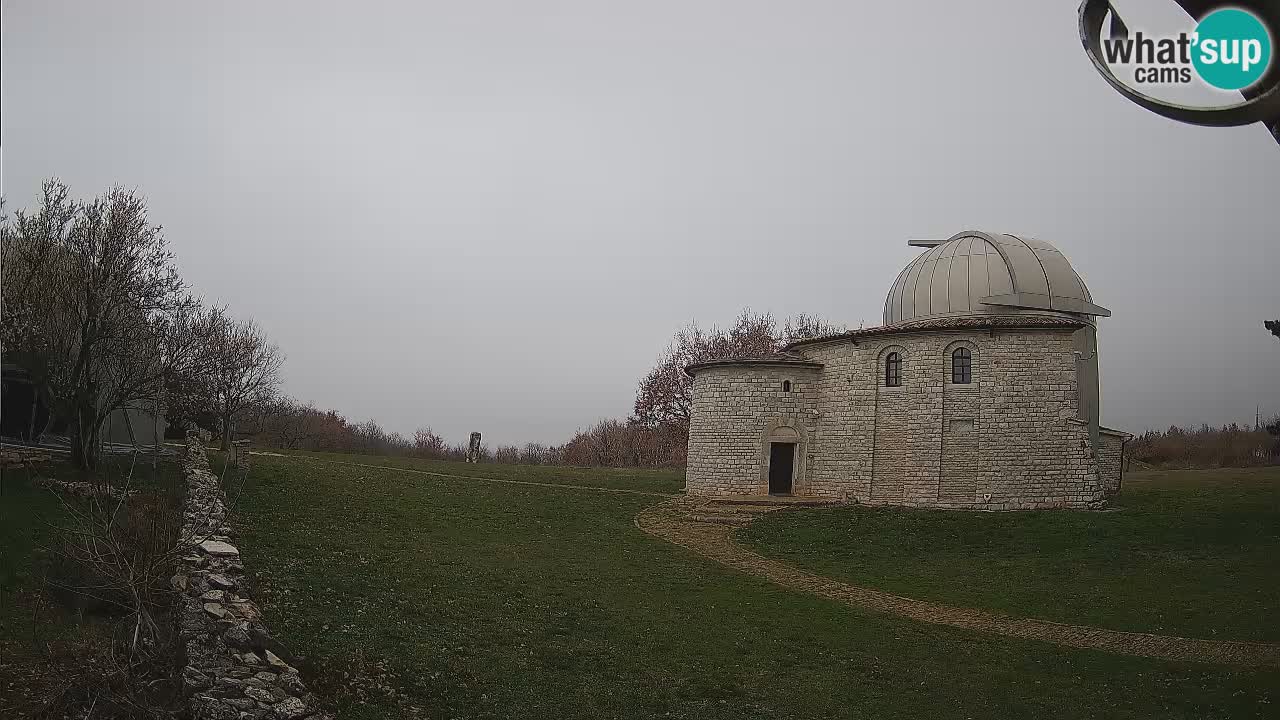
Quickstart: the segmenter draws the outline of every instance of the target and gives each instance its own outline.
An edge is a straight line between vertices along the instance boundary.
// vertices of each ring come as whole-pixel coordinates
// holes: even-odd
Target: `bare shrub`
[[[519,451],[518,462],[522,464],[533,465],[538,465],[549,464],[549,460],[551,453],[551,448],[545,445],[539,443],[529,442]]]
[[[437,434],[429,427],[418,428],[414,435],[413,450],[415,456],[433,459],[444,459],[448,453],[448,448],[443,438]]]
[[[180,689],[174,679],[172,669],[176,660],[169,640],[144,656],[128,650],[129,636],[127,630],[118,625],[106,632],[84,631],[74,641],[46,644],[39,668],[42,691],[42,706],[34,717],[44,718],[145,719],[151,720],[170,719],[181,715]]]
[[[59,543],[50,550],[63,560],[64,575],[50,579],[56,587],[113,607],[126,614],[133,624],[130,651],[152,646],[164,634],[155,616],[170,606],[168,581],[178,556],[190,544],[180,543],[177,512],[167,501],[154,495],[129,494],[113,502],[94,495],[83,502],[62,498],[69,523],[55,528]]]
[[[493,452],[493,460],[498,463],[511,464],[516,464],[520,462],[521,453],[519,448],[512,446],[500,446]]]
[[[586,429],[580,430],[562,447],[547,450],[547,457],[556,464],[583,466],[654,467],[675,466],[683,462],[687,437],[681,428],[670,426],[648,427],[635,422],[626,422],[615,419],[603,419]]]
[[[256,405],[269,405],[275,398],[281,381],[280,371],[284,358],[278,347],[268,340],[262,329],[254,321],[240,322],[234,321],[221,312],[217,312],[204,350],[210,359],[210,371],[206,374],[207,394],[216,409],[221,423],[221,450],[228,450],[231,442],[232,424],[243,413]]]
[[[138,490],[131,465],[124,476],[104,485],[119,488],[115,494],[59,495],[64,520],[50,525],[53,539],[44,549],[54,559],[45,579],[52,595],[64,597],[83,615],[93,616],[97,622],[81,626],[76,638],[70,642],[74,655],[64,657],[65,647],[46,645],[50,693],[45,713],[48,717],[171,718],[178,696],[173,670],[178,646],[168,616],[173,601],[170,583],[178,559],[196,540],[182,536],[178,488]]]

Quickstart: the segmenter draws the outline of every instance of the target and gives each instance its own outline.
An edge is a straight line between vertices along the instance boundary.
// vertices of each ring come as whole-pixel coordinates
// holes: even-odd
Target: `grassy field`
[[[991,514],[861,507],[773,514],[739,533],[739,538],[760,552],[832,577],[904,595],[1046,619],[1113,628],[1214,639],[1280,641],[1280,468],[1202,471],[1150,471],[1128,475],[1113,512],[1043,512]]]
[[[256,457],[234,520],[243,530],[243,551],[274,631],[307,661],[304,667],[317,689],[337,701],[343,717],[555,718],[978,717],[1274,717],[1280,700],[1280,671],[1163,663],[992,637],[864,613],[741,575],[637,531],[634,514],[657,497],[481,482],[283,457]],[[435,472],[590,485],[597,471],[403,462]],[[673,488],[673,474],[599,472],[600,485],[615,486],[630,474],[644,489]],[[349,457],[352,462],[377,465],[385,459]]]
[[[61,503],[53,494],[35,485],[26,469],[6,468],[0,481],[0,591],[0,643],[11,649],[13,643],[29,638],[39,629],[33,627],[32,615],[41,603],[42,571],[47,564],[48,556],[42,547],[52,540],[54,534],[47,524],[63,517]]]
[[[321,453],[299,453],[302,455],[342,463],[397,467],[433,473],[538,483],[581,485],[591,487],[634,490],[650,492],[678,494],[684,491],[684,471],[675,469],[653,470],[629,468],[598,468],[551,466],[502,465],[492,463],[474,464],[413,458]]]

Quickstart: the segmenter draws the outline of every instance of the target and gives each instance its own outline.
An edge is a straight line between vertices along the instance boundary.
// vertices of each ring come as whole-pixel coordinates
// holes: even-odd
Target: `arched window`
[[[785,394],[791,392],[792,384],[790,380],[784,380],[782,384],[782,390]]]
[[[952,356],[952,384],[970,384],[972,381],[972,357],[971,352],[968,348],[960,347],[953,351]]]
[[[897,387],[901,386],[901,355],[897,352],[892,352],[887,355],[885,362],[885,368],[884,383],[886,387]]]

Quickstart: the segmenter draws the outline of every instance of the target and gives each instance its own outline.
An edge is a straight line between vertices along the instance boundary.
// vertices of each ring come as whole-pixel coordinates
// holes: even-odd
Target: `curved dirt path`
[[[1280,643],[1261,643],[1205,640],[1122,631],[1008,616],[982,610],[956,607],[894,595],[886,592],[856,586],[807,572],[784,562],[767,558],[736,543],[732,537],[733,526],[691,521],[686,514],[700,504],[692,499],[678,498],[645,509],[636,516],[635,524],[642,531],[695,552],[734,569],[764,578],[779,585],[850,605],[924,622],[1073,647],[1168,660],[1280,667]]]

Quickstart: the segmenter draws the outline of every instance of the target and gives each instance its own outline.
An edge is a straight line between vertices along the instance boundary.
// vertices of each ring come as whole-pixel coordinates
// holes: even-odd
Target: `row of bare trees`
[[[221,424],[224,444],[230,437],[232,422],[247,407],[267,400],[276,393],[283,356],[255,323],[235,321],[224,308],[205,306],[178,274],[161,227],[150,222],[144,198],[119,186],[89,200],[74,199],[65,184],[53,178],[44,183],[38,207],[0,218],[0,263],[3,298],[0,345],[5,361],[23,368],[50,410],[49,425],[65,424],[75,464],[88,470],[97,467],[102,426],[112,413],[133,406],[156,414],[200,406],[211,410]]]
[[[1220,427],[1181,428],[1174,426],[1162,431],[1149,431],[1137,436],[1127,444],[1126,455],[1130,460],[1160,468],[1208,468],[1261,466],[1280,463],[1280,416],[1253,428],[1233,423]]]
[[[274,396],[262,401],[251,403],[236,411],[236,434],[246,438],[255,445],[285,449],[395,455],[408,455],[414,447],[414,441],[397,432],[388,431],[373,419],[362,422],[352,422],[335,410],[322,410],[313,405],[282,396]]]
[[[267,402],[255,404],[242,411],[237,427],[238,434],[248,438],[254,445],[284,449],[406,456],[433,459],[463,461],[467,455],[467,445],[459,443],[451,444],[429,427],[421,427],[409,438],[397,432],[387,430],[374,420],[354,423],[335,410],[321,410],[310,404],[303,404],[288,398],[278,397]],[[496,450],[482,445],[480,456],[482,461],[528,464],[561,464],[560,448],[536,443],[528,443],[523,446],[499,446]]]

